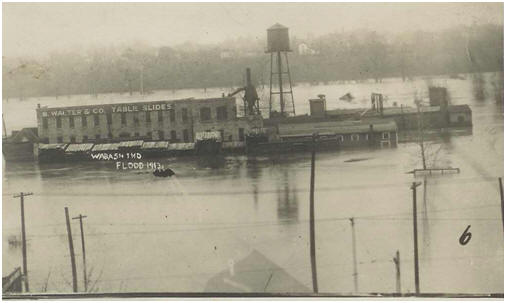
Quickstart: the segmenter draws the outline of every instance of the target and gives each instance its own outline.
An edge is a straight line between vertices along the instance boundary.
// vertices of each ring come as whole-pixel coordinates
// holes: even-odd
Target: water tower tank
[[[278,23],[267,29],[267,52],[290,51],[290,46],[289,39],[288,28]]]

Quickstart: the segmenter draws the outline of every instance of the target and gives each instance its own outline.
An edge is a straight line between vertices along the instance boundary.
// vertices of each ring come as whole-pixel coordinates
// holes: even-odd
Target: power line
[[[212,226],[229,225],[255,225],[253,226],[266,224],[269,225],[278,225],[295,224],[298,222],[307,222],[307,219],[299,219],[295,222],[291,219],[285,219],[287,220],[267,221],[260,221],[243,223],[229,222],[192,223],[128,223],[130,222],[122,223],[115,222],[107,223],[91,223],[88,225],[97,226],[192,226],[199,225],[204,226],[208,225]],[[411,217],[391,217],[394,216],[407,216],[413,214],[406,212],[404,213],[391,213],[374,215],[358,216],[354,217],[355,219],[366,220],[411,220]],[[446,212],[484,208],[493,207],[498,207],[494,204],[487,204],[483,205],[469,207],[455,208],[441,209],[429,211],[419,211],[417,214]],[[425,219],[429,221],[448,220],[466,220],[489,221],[499,220],[501,218],[478,218],[467,217],[463,218],[429,218]],[[316,219],[314,220],[320,222],[331,221],[346,221],[350,219],[346,217],[331,217],[329,218],[324,218]],[[59,223],[36,225],[30,225],[31,227],[36,228],[58,226],[62,226],[67,224],[63,222]],[[14,228],[3,228],[5,230],[16,229]],[[424,220],[423,218],[419,220]]]
[[[68,197],[91,196],[98,197],[103,196],[105,197],[116,196],[120,197],[125,196],[131,196],[152,197],[163,196],[165,197],[169,195],[174,196],[200,196],[231,195],[251,195],[250,191],[240,190],[242,191],[226,191],[184,192],[167,192],[155,193],[151,192],[145,193],[134,192],[112,193],[111,192],[97,193],[84,192],[60,193],[55,192],[51,193],[46,192],[36,193],[37,196],[46,197]],[[351,190],[356,189],[358,190],[366,188],[370,189],[375,188],[399,187],[400,188],[410,185],[410,182],[399,182],[397,183],[369,184],[363,185],[333,186],[317,187],[316,190],[321,191]],[[477,178],[454,179],[438,179],[439,183],[436,185],[456,184],[475,183],[477,179],[486,182],[497,181],[497,178],[490,177],[475,177]],[[270,189],[257,191],[258,194],[272,194],[278,193],[278,189]],[[299,189],[293,189],[294,192],[309,192],[310,188],[301,188]],[[9,196],[13,193],[1,193],[5,196]]]

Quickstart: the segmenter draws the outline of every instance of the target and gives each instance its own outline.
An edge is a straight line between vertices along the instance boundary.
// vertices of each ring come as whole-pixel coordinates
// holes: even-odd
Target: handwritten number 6
[[[470,241],[472,236],[471,232],[468,232],[471,226],[469,224],[463,233],[460,237],[459,241],[461,245],[465,245]]]

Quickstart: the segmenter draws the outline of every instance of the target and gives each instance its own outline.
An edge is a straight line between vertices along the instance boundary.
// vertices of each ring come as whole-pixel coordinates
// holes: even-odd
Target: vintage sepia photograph
[[[504,221],[503,216],[504,132],[504,3],[443,2],[155,2],[2,2],[2,299],[116,299],[235,298],[405,300],[477,299],[504,299]]]

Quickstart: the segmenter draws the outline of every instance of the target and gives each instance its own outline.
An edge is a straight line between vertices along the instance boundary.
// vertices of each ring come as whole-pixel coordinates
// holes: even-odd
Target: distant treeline
[[[34,96],[63,96],[75,94],[128,93],[143,91],[147,93],[154,90],[167,89],[220,87],[235,87],[244,85],[244,69],[250,66],[256,84],[269,84],[269,55],[264,53],[265,41],[241,37],[213,45],[202,45],[187,43],[170,47],[155,48],[134,46],[125,49],[105,48],[81,53],[61,52],[52,54],[43,59],[15,58],[3,58],[3,98],[24,98]],[[369,31],[336,32],[331,34],[303,39],[296,37],[291,38],[293,52],[289,54],[290,69],[293,82],[323,82],[341,80],[355,80],[374,79],[378,81],[386,77],[401,77],[407,80],[412,76],[425,75],[452,75],[460,73],[503,71],[503,30],[502,25],[486,25],[462,26],[438,32],[427,32],[421,31],[390,35]]]

